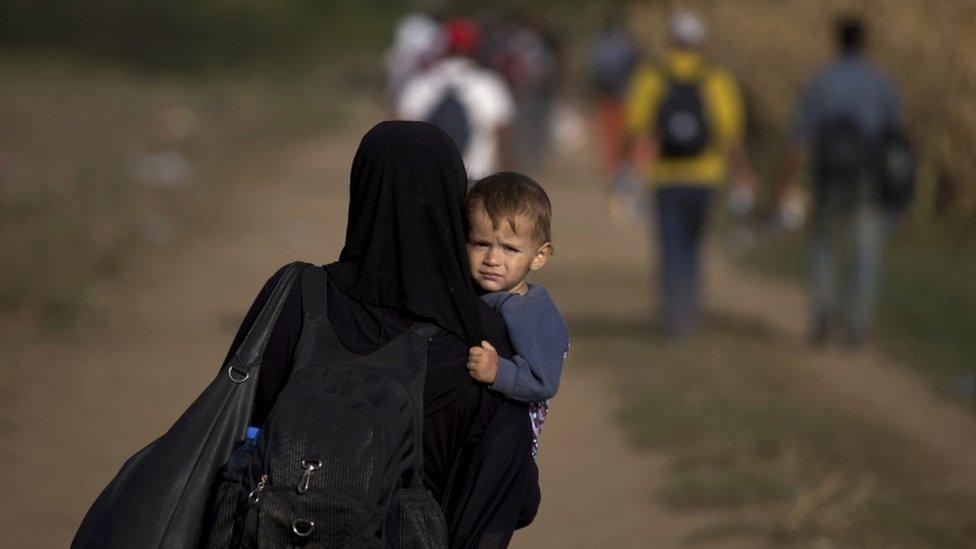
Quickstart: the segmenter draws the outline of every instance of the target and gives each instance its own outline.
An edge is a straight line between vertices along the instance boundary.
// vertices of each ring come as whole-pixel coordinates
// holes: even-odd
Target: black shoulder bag
[[[191,405],[167,432],[127,460],[119,472],[95,501],[85,516],[72,542],[71,548],[187,548],[199,545],[211,489],[218,469],[226,462],[235,442],[243,439],[253,407],[257,376],[264,350],[282,307],[305,263],[297,262],[288,266],[244,341],[217,377]]]

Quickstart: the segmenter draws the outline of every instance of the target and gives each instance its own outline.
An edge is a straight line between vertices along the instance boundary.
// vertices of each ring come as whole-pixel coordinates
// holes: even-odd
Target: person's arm
[[[481,348],[472,348],[468,366],[474,379],[490,384],[491,388],[510,398],[524,402],[534,402],[548,399],[555,395],[558,389],[564,358],[568,348],[568,332],[562,319],[548,295],[537,289],[532,296],[527,297],[512,295],[502,303],[500,311],[505,320],[515,353],[510,359],[499,358],[491,345],[484,341]]]
[[[733,192],[745,193],[750,197],[755,197],[757,189],[757,179],[748,156],[744,141],[745,127],[745,107],[740,91],[731,75],[719,70],[714,73],[708,81],[709,91],[718,132],[718,144],[724,151],[730,170]]]
[[[626,95],[625,110],[625,116],[627,139],[629,151],[628,157],[634,168],[642,177],[646,177],[651,168],[658,158],[659,145],[652,131],[653,118],[655,114],[652,109],[656,97],[659,93],[660,84],[659,79],[652,71],[645,69],[636,72],[632,80]]]
[[[775,201],[777,222],[789,229],[801,224],[805,215],[804,194],[797,180],[799,175],[806,167],[809,160],[809,149],[815,131],[821,118],[822,104],[820,97],[818,80],[814,79],[804,90],[797,104],[795,118],[785,150],[774,173],[772,194]]]
[[[532,361],[517,354],[510,360],[499,358],[498,372],[491,388],[511,398],[525,402],[536,402],[546,400],[554,396],[557,392],[561,373],[563,360],[561,355],[546,357],[541,351]]]
[[[449,527],[451,547],[480,548],[505,548],[515,529],[529,524],[536,513],[540,499],[538,479],[531,456],[532,434],[527,405],[511,400],[481,384],[470,383],[477,397],[460,398],[455,401],[476,402],[480,411],[466,429],[463,457],[458,463],[449,497],[441,501]],[[499,314],[485,305],[478,308],[484,337],[504,356],[511,352],[505,323]],[[425,422],[425,446],[430,435]]]
[[[801,143],[795,141],[788,144],[781,160],[778,165],[774,179],[773,195],[778,202],[786,199],[787,195],[796,188],[795,180],[806,164],[808,155],[806,146]]]
[[[743,140],[740,138],[729,145],[727,154],[732,173],[733,182],[733,187],[737,189],[742,189],[754,196],[757,191],[757,177],[751,165]]]

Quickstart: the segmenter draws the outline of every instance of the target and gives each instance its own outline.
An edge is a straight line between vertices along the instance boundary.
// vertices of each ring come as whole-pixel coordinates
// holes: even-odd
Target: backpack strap
[[[279,279],[274,289],[242,343],[234,354],[233,361],[228,368],[228,376],[236,383],[242,383],[250,377],[250,372],[261,360],[274,326],[295,281],[303,269],[310,264],[302,262],[294,262],[286,267]]]
[[[323,268],[313,268],[306,275],[302,277],[301,285],[302,291],[302,305],[305,317],[310,318],[322,319],[328,323],[328,282],[329,278],[327,270]]]

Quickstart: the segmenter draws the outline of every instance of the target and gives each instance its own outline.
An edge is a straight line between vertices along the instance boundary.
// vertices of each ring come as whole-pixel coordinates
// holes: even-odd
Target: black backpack
[[[907,209],[915,193],[916,180],[916,165],[915,156],[908,138],[899,128],[893,127],[883,132],[877,148],[876,171],[878,194],[879,201],[885,209],[896,213],[900,213]]]
[[[346,350],[338,340],[327,315],[327,274],[323,268],[309,267],[302,272],[301,287],[305,317],[291,376],[273,406],[257,441],[257,457],[247,474],[224,469],[216,490],[208,547],[290,547],[447,548],[447,527],[441,508],[423,485],[423,394],[426,366],[426,347],[437,328],[419,323],[370,355],[356,355]]]
[[[814,168],[817,183],[821,185],[853,185],[868,174],[871,162],[871,148],[858,123],[851,116],[836,116],[826,120],[817,128],[814,146],[815,161]]]
[[[711,138],[711,130],[706,115],[704,101],[701,91],[702,77],[689,80],[680,80],[666,73],[667,91],[658,109],[655,130],[659,143],[659,153],[661,158],[686,158],[700,155],[707,147]]]
[[[442,93],[440,100],[436,106],[431,112],[426,121],[440,128],[453,139],[458,149],[464,154],[470,140],[471,129],[470,118],[466,108],[459,99],[457,90],[452,86],[448,86]]]

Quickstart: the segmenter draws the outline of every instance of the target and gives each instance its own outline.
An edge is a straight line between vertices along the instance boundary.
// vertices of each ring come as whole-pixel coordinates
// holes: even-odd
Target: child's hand
[[[497,352],[493,346],[486,341],[482,341],[480,347],[470,347],[468,361],[466,365],[470,376],[477,381],[485,383],[494,383],[496,376],[499,362]]]

